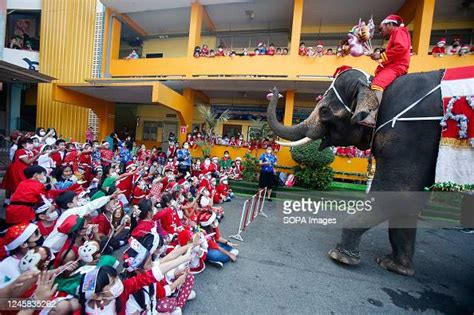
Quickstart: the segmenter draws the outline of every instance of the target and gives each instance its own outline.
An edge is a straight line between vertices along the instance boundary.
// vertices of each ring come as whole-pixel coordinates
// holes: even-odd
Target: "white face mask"
[[[45,131],[40,131],[39,134],[42,138],[43,137],[46,135]]]
[[[50,213],[46,216],[48,216],[48,220],[50,221],[54,221],[57,220],[59,215],[57,211],[54,211]]]
[[[186,149],[189,149],[189,145],[184,145],[185,150]]]
[[[40,179],[40,183],[45,184],[47,181],[47,177],[43,175]]]
[[[105,299],[115,300],[117,298],[123,293],[124,289],[124,287],[122,281],[119,279],[117,279],[113,285],[109,290],[109,291],[112,295],[112,297],[106,297]]]
[[[225,186],[226,184],[227,186],[228,182],[227,180],[223,180],[222,182]]]

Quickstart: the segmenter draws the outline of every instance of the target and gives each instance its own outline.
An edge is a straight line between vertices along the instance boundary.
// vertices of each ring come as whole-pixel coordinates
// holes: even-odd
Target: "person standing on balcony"
[[[268,193],[267,198],[268,201],[272,201],[271,196],[272,190],[275,185],[276,181],[275,176],[275,172],[274,168],[277,162],[277,157],[273,153],[271,146],[266,148],[266,153],[262,153],[259,160],[259,164],[261,168],[259,180],[259,188],[262,189],[267,188]]]

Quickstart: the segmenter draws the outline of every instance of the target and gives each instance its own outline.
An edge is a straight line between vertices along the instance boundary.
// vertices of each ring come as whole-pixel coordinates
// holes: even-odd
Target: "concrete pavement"
[[[322,313],[333,314],[356,313],[410,313],[414,312],[463,314],[474,312],[474,234],[463,234],[456,230],[435,228],[436,222],[426,220],[420,221],[415,259],[416,277],[408,278],[385,271],[375,264],[374,259],[389,252],[390,247],[385,226],[375,228],[364,235],[361,246],[362,262],[359,266],[349,268],[333,263],[327,256],[327,251],[339,240],[340,229],[323,229],[310,225],[283,225],[283,204],[280,200],[265,205],[268,218],[258,217],[243,235],[245,241],[241,245],[239,258],[236,263],[229,263],[220,270],[210,266],[201,274],[196,276],[196,286],[197,298],[187,304],[184,312],[194,314],[307,314]],[[240,197],[224,205],[226,212],[221,228],[225,237],[236,232],[244,199]]]

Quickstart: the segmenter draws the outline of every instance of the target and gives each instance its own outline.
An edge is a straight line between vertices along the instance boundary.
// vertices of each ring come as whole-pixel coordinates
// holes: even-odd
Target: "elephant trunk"
[[[304,125],[303,122],[297,125],[293,126],[285,126],[277,120],[276,113],[276,109],[278,101],[279,95],[278,91],[275,87],[272,91],[273,94],[268,107],[267,112],[267,120],[270,127],[276,135],[284,139],[295,141],[299,140],[305,137],[307,129],[307,126]]]
[[[275,87],[272,91],[273,95],[269,104],[267,111],[267,118],[270,128],[273,130],[275,134],[284,139],[295,142],[289,143],[282,142],[281,145],[288,146],[297,146],[309,142],[310,140],[314,140],[324,137],[325,131],[320,123],[316,108],[306,120],[294,126],[285,126],[278,121],[276,115],[276,108],[278,100],[278,91]]]

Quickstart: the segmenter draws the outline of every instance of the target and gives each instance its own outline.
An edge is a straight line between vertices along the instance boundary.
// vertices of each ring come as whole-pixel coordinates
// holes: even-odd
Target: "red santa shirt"
[[[25,163],[20,159],[23,158],[30,159],[34,157],[32,151],[24,149],[25,148],[20,148],[15,152],[14,157],[12,163],[8,167],[2,182],[1,188],[8,190],[11,192],[15,192],[19,184],[24,180],[26,180],[26,175],[25,177],[24,170],[30,165]]]
[[[432,50],[432,54],[433,56],[446,55],[446,50],[444,46],[443,47],[435,46]]]
[[[134,188],[133,193],[133,202],[132,200],[133,205],[138,205],[142,199],[143,200],[147,196],[147,192],[143,186],[142,185],[138,185]]]
[[[402,26],[400,27],[396,27],[392,32],[385,51],[381,55],[381,62],[376,69],[374,78],[371,85],[373,89],[383,90],[387,87],[398,77],[407,73],[410,61],[410,53],[411,41],[409,32],[407,28]]]
[[[5,220],[7,224],[16,224],[24,222],[32,222],[35,218],[35,208],[42,200],[41,195],[47,195],[44,185],[38,181],[33,179],[26,179],[20,183],[11,197],[11,204],[7,207]]]
[[[161,223],[161,227],[169,234],[173,234],[178,232],[178,228],[183,226],[176,211],[170,207],[167,207],[162,210],[158,212],[154,215],[153,219],[158,221]]]
[[[62,166],[63,165],[66,154],[66,151],[58,151],[51,154],[51,157],[55,164],[55,167],[58,168]]]

